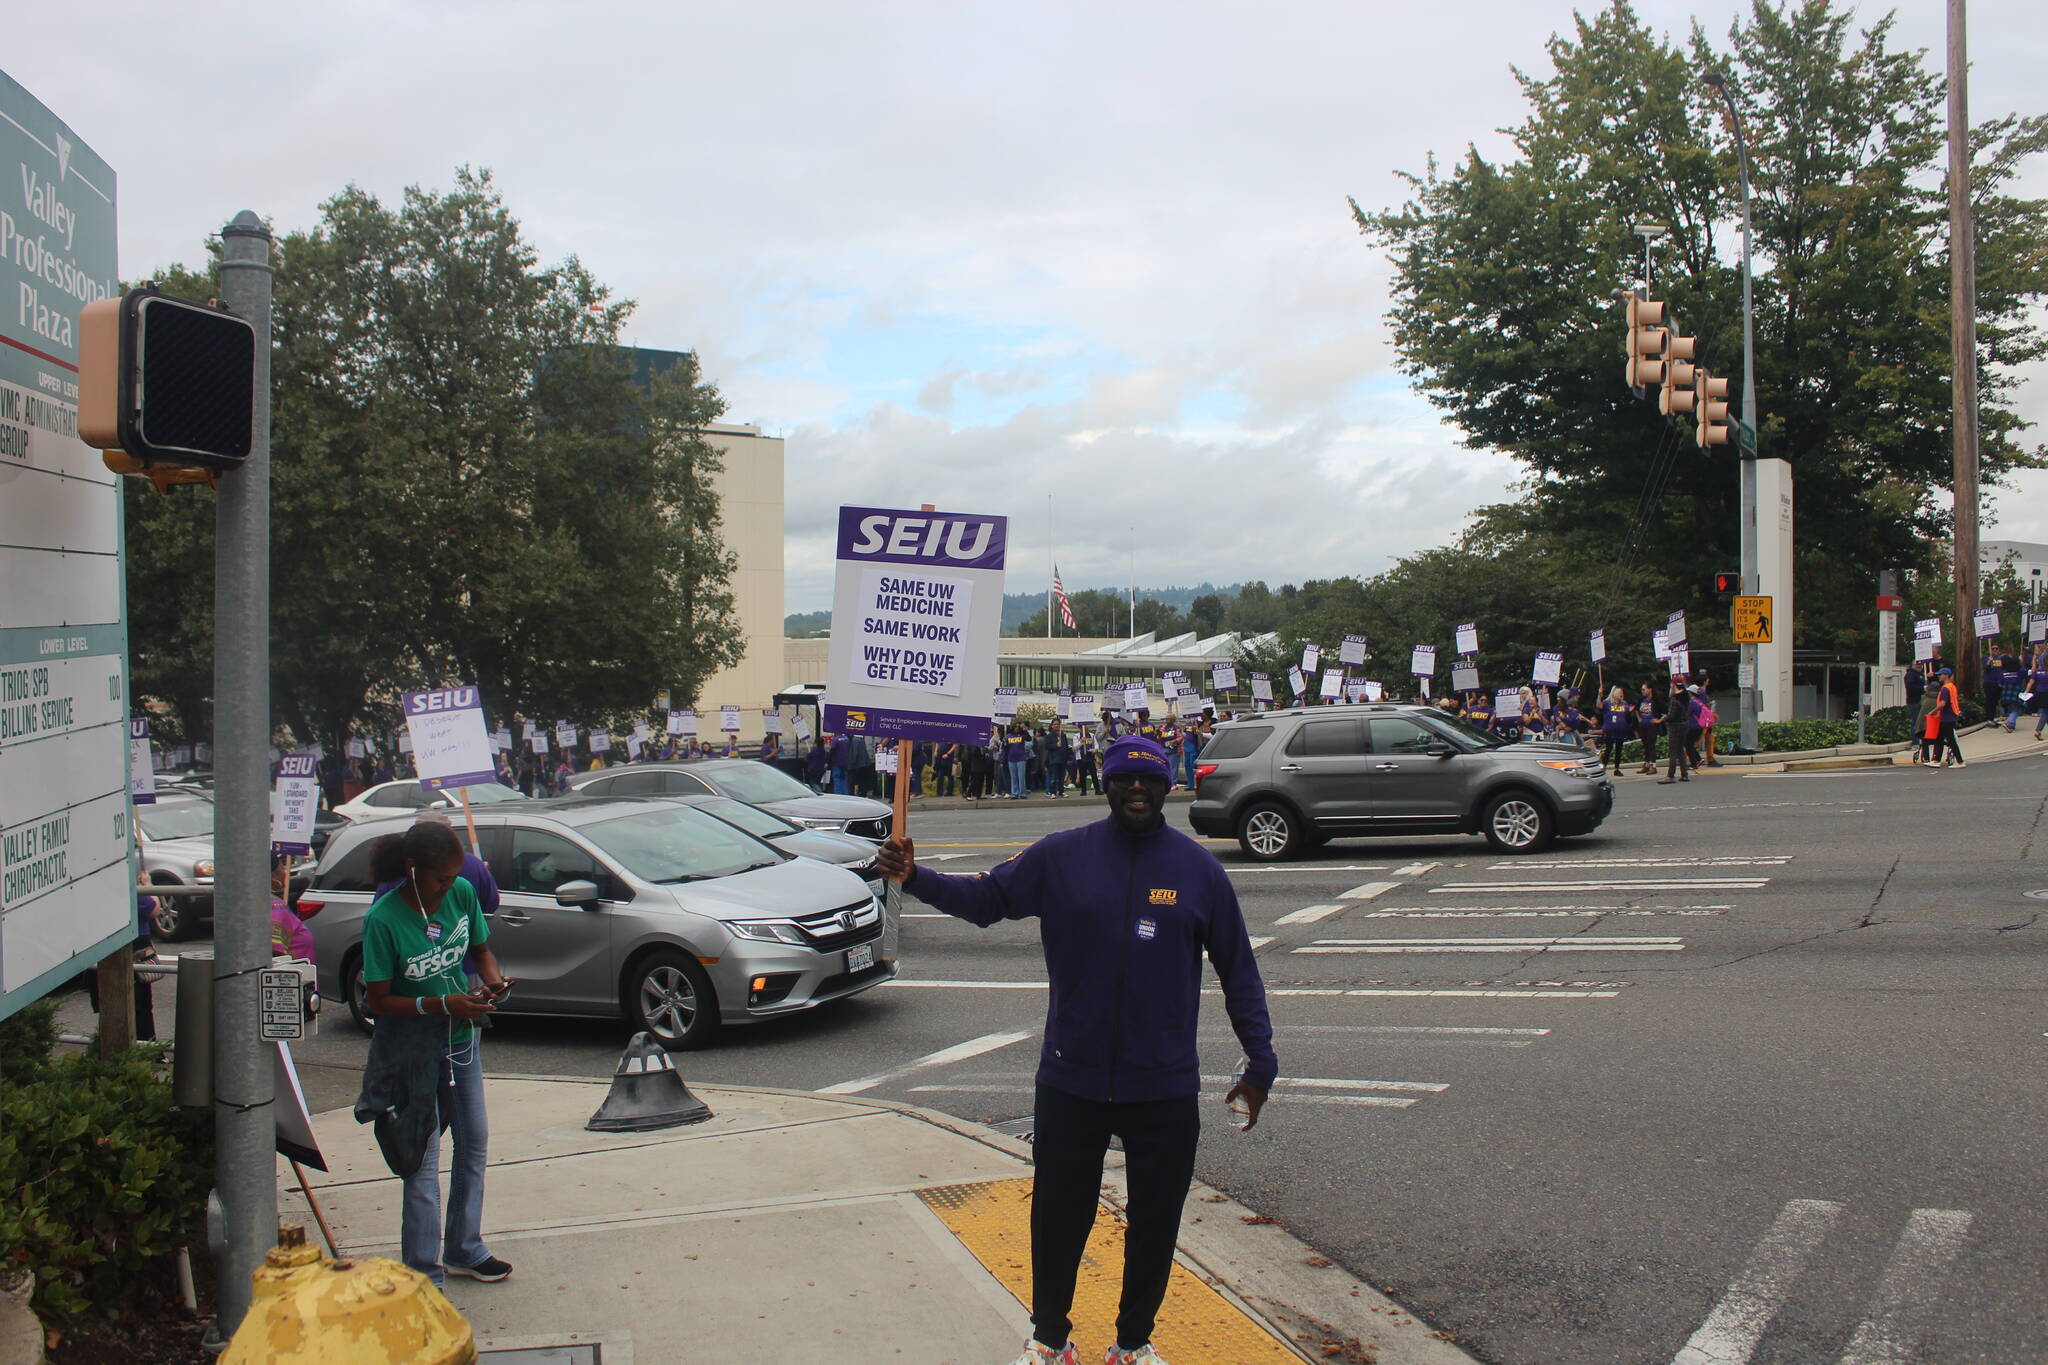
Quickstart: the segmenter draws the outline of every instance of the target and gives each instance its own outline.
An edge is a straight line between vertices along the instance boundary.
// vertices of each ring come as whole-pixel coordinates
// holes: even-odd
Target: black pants
[[[1697,765],[1689,753],[1684,730],[1673,729],[1667,736],[1668,757],[1666,779],[1687,779],[1687,768]]]
[[[1148,1342],[1168,1283],[1184,1201],[1192,1175],[1200,1128],[1198,1097],[1134,1103],[1096,1103],[1041,1085],[1036,1090],[1034,1149],[1035,1174],[1031,1211],[1034,1337],[1057,1350],[1069,1339],[1077,1272],[1095,1216],[1106,1149],[1112,1134],[1123,1140],[1129,1193],[1123,1283],[1116,1330],[1118,1346],[1131,1350]]]
[[[1958,743],[1956,726],[1952,723],[1945,722],[1940,725],[1937,739],[1930,743],[1927,756],[1929,762],[1940,761],[1952,756],[1954,762],[1963,763],[1964,759]]]
[[[1639,738],[1643,747],[1643,762],[1653,769],[1657,761],[1657,748],[1658,728],[1648,725],[1641,725],[1639,729]]]
[[[1603,766],[1610,766],[1619,773],[1623,763],[1622,752],[1628,736],[1618,733],[1609,733],[1602,736],[1603,753],[1602,758]]]

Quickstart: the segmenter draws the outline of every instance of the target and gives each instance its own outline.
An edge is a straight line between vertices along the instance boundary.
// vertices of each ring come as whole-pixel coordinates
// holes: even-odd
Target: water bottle
[[[1247,1100],[1241,1096],[1226,1100],[1226,1107],[1230,1122],[1237,1130],[1242,1131],[1248,1128],[1252,1119],[1251,1111]],[[1232,1072],[1233,1085],[1242,1081],[1249,1066],[1248,1056],[1241,1056]]]

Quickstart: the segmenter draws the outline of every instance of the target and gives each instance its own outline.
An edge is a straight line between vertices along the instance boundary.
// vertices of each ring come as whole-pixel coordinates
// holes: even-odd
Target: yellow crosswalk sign
[[[1739,644],[1763,644],[1772,642],[1772,597],[1765,595],[1734,597],[1733,632],[1735,642]]]

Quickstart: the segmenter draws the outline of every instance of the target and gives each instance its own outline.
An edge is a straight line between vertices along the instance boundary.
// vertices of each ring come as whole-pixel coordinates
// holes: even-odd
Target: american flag
[[[1055,564],[1052,582],[1052,589],[1059,609],[1062,625],[1071,630],[1077,629],[1076,619],[1071,609],[1070,600]]]

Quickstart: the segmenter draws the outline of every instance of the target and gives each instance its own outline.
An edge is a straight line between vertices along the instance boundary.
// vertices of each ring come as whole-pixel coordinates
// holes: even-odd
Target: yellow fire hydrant
[[[222,1365],[473,1365],[478,1354],[470,1325],[425,1275],[383,1257],[333,1261],[306,1243],[303,1227],[287,1225],[255,1274],[251,1307],[221,1358]]]

